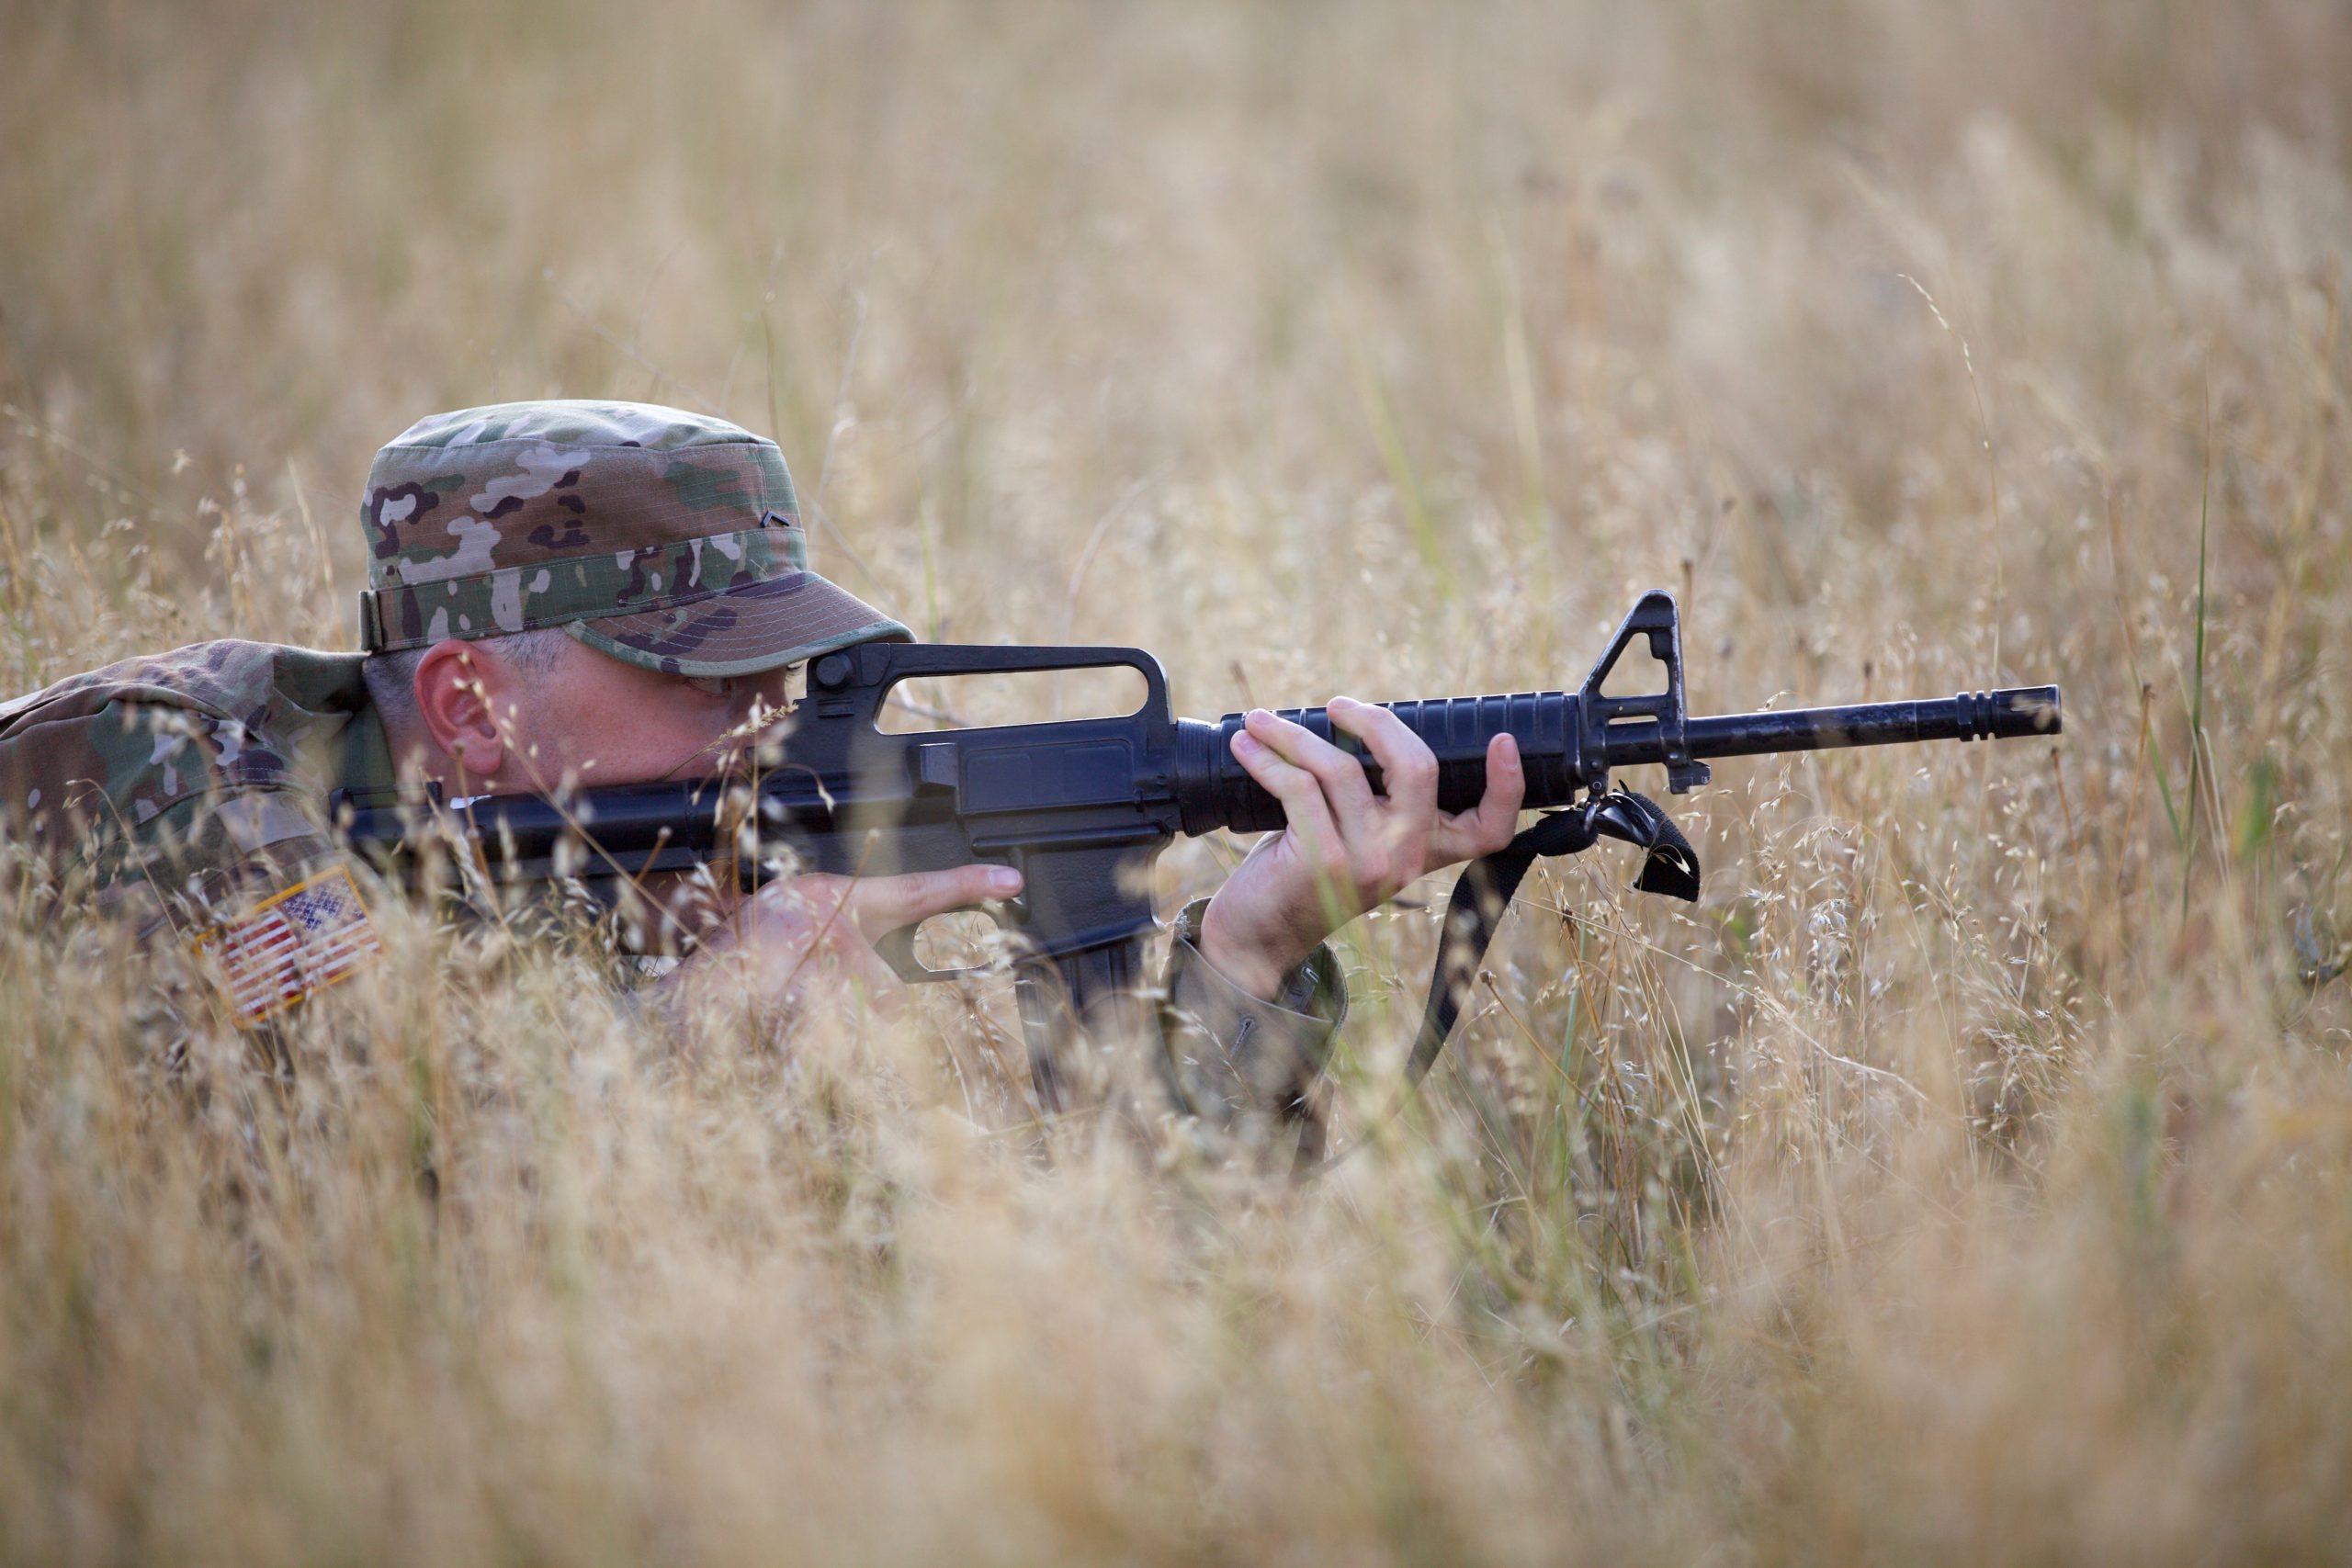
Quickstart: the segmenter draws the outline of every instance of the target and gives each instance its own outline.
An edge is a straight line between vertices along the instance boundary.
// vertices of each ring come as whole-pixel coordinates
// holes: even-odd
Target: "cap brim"
[[[735,589],[681,606],[588,618],[569,623],[567,628],[578,640],[623,661],[662,672],[706,678],[759,673],[802,661],[829,651],[873,640],[915,640],[908,628],[835,584],[810,572],[802,571]]]

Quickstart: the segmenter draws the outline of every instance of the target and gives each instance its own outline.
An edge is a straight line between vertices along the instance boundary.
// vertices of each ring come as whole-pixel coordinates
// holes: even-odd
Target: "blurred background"
[[[0,1080],[8,1284],[0,1348],[0,1536],[18,1557],[463,1558],[1001,1557],[1719,1560],[2332,1557],[2352,1525],[2347,1032],[2347,257],[2352,257],[2352,17],[2337,0],[1779,0],[1226,4],[0,2],[0,687],[12,694],[128,654],[223,635],[350,648],[360,484],[374,449],[428,412],[541,395],[644,399],[720,413],[781,441],[812,518],[819,568],[937,640],[1135,642],[1162,658],[1181,711],[1570,684],[1643,587],[1684,596],[1693,705],[1705,712],[2062,682],[2064,742],[1728,765],[1683,811],[1713,878],[1690,915],[1625,902],[1607,853],[1539,876],[1415,1136],[1304,1194],[1195,1172],[1171,1196],[1110,1156],[1036,1156],[994,999],[931,1014],[888,1074],[852,1052],[816,1099],[775,1062],[653,1064],[582,1021],[559,972],[459,964],[445,1023],[382,1023],[371,1050],[227,1134],[140,1073],[144,1034],[19,899],[1,970],[32,1021]],[[1342,1140],[1372,1126],[1427,972],[1440,889],[1354,928]],[[438,1264],[409,1268],[415,1148],[442,1174]],[[1213,885],[1230,844],[1171,856],[1169,898]]]
[[[1226,649],[1300,701],[1308,682],[1518,680],[1566,671],[1634,586],[1693,573],[1698,629],[1750,598],[1782,611],[1783,643],[1700,666],[1719,705],[1836,675],[1911,629],[1983,657],[1935,676],[1989,682],[2116,589],[2109,510],[2182,610],[2210,409],[2223,447],[2301,447],[2314,376],[2342,367],[2330,324],[2346,237],[2340,86],[2352,77],[2352,31],[2334,5],[1801,3],[1701,6],[697,6],[658,15],[597,4],[14,6],[0,206],[7,502],[20,542],[113,548],[40,594],[110,598],[135,550],[172,620],[17,645],[12,685],[170,636],[234,634],[342,646],[361,562],[351,513],[372,450],[424,412],[537,395],[628,396],[715,411],[776,437],[823,513],[831,566],[937,637],[1130,637],[1160,649],[1197,702],[1229,700]],[[2293,498],[2232,495],[2278,477],[2222,464],[2223,534]],[[286,567],[233,582],[245,549]],[[2259,551],[2221,550],[2231,581]]]

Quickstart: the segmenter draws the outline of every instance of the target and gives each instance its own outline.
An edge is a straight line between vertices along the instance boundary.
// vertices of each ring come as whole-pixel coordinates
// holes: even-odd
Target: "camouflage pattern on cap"
[[[560,626],[598,650],[647,668],[695,677],[759,672],[863,641],[912,638],[908,628],[810,570],[794,490],[777,446],[723,420],[650,404],[544,400],[466,410],[425,418],[379,451],[372,468],[361,518],[371,551],[369,589],[361,601],[361,640],[370,653]]]

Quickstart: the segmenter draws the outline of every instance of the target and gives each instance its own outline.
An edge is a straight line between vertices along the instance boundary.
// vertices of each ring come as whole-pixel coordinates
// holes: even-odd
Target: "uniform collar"
[[[397,787],[398,781],[383,716],[374,703],[367,700],[345,729],[336,772],[336,786],[356,794],[365,791],[389,791]]]

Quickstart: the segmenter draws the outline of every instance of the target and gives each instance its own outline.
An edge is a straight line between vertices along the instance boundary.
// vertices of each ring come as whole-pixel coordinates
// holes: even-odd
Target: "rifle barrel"
[[[2054,685],[1960,694],[1951,698],[1828,706],[1690,718],[1685,726],[1690,754],[1698,759],[1936,740],[2020,738],[2059,732],[2063,727],[2060,692]],[[1645,737],[1626,748],[1647,754],[1620,757],[1614,742],[1609,750],[1611,766],[1663,760],[1657,739]]]

